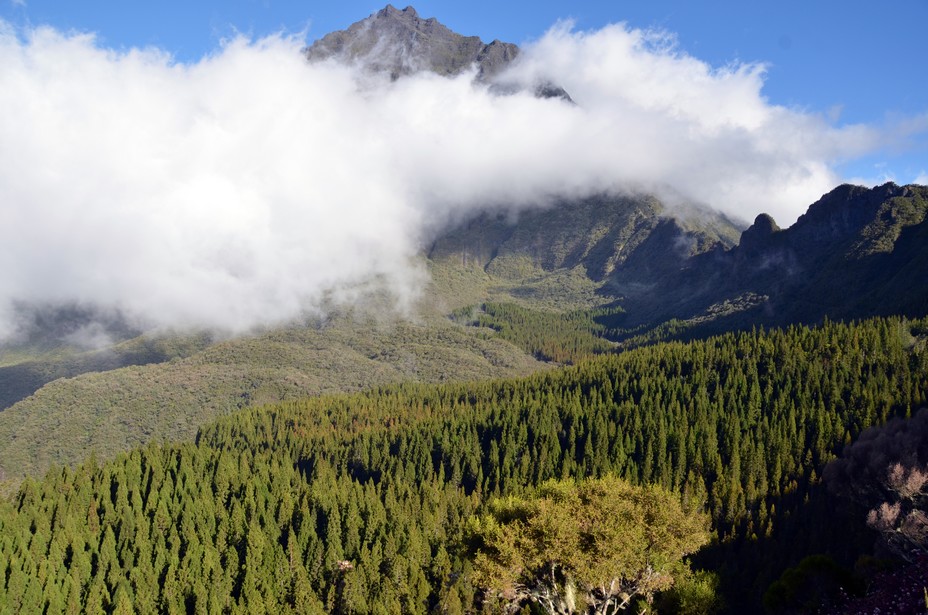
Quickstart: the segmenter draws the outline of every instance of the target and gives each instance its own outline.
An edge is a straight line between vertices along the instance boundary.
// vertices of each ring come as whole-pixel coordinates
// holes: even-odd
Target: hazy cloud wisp
[[[300,52],[302,41],[282,36],[253,41],[238,38],[197,63],[179,64],[158,49],[117,52],[100,47],[90,35],[67,35],[45,27],[22,33],[0,23],[0,263],[0,337],[13,330],[13,304],[77,303],[117,310],[154,327],[213,327],[235,332],[260,324],[286,321],[330,296],[376,280],[388,285],[406,304],[414,299],[425,274],[413,263],[430,229],[489,205],[515,210],[567,197],[610,191],[661,191],[714,206],[743,219],[767,210],[783,225],[837,181],[830,165],[839,157],[866,152],[880,139],[868,126],[836,128],[820,117],[770,105],[762,96],[763,67],[748,64],[715,69],[675,50],[666,35],[612,27],[580,34],[561,24],[523,51],[521,62],[503,78],[528,85],[543,79],[563,86],[579,104],[521,94],[498,97],[466,75],[451,79],[424,73],[392,82],[334,63],[307,64]]]

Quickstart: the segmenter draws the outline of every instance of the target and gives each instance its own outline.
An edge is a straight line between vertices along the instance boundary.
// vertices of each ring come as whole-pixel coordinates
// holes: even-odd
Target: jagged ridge
[[[886,184],[871,189],[848,185],[839,186],[814,203],[790,228],[780,230],[771,217],[762,213],[742,235],[738,246],[728,249],[719,248],[691,257],[675,274],[658,281],[657,286],[641,291],[619,277],[616,282],[628,295],[626,326],[652,325],[672,319],[697,319],[721,303],[748,296],[755,297],[749,311],[714,325],[717,330],[753,324],[780,325],[797,322],[815,323],[825,317],[846,319],[893,314],[922,316],[928,313],[928,186]]]

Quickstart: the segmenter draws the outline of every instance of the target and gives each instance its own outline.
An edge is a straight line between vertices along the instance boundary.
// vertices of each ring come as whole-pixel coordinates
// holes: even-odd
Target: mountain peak
[[[397,9],[393,5],[389,4],[387,6],[376,13],[376,17],[399,17],[418,18],[418,13],[412,6],[408,6],[401,10]]]
[[[768,235],[780,230],[780,228],[769,214],[761,213],[756,218],[752,226],[757,229],[757,231],[763,234]]]
[[[423,19],[411,5],[401,10],[388,5],[379,11],[341,31],[333,32],[314,42],[305,52],[309,61],[319,61],[333,58],[343,62],[362,66],[374,72],[388,73],[393,79],[424,70],[447,76],[457,75],[476,65],[478,70],[477,80],[487,80],[508,65],[519,53],[517,45],[495,41],[487,45],[476,36],[464,36],[454,32],[434,18]]]
[[[852,237],[878,217],[880,210],[889,199],[902,196],[906,190],[892,182],[870,188],[847,184],[840,185],[824,195],[809,207],[806,213],[800,216],[791,229],[792,233],[811,243],[820,243]]]
[[[766,248],[770,243],[771,238],[781,229],[769,214],[763,213],[757,216],[753,224],[742,233],[739,245],[742,252],[748,252],[752,253]]]

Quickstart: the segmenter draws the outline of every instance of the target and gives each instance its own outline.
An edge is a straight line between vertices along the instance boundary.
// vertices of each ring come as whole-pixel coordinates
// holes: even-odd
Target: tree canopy
[[[469,527],[477,581],[510,607],[517,608],[532,601],[551,614],[595,613],[606,614],[623,609],[638,595],[650,601],[655,592],[671,587],[675,576],[684,570],[683,558],[708,542],[708,516],[700,512],[686,510],[676,495],[658,486],[635,486],[624,480],[611,476],[583,481],[547,481],[530,497],[512,496],[491,501],[487,513],[472,520]]]
[[[858,553],[866,515],[845,515],[846,503],[831,502],[819,479],[826,463],[866,428],[910,413],[928,402],[928,356],[920,339],[925,323],[878,318],[867,322],[728,334],[700,342],[663,344],[582,361],[574,366],[521,379],[431,386],[409,384],[244,410],[201,429],[196,443],[142,448],[107,461],[54,470],[40,480],[26,480],[12,498],[0,498],[0,613],[116,612],[130,605],[139,613],[184,612],[413,614],[476,612],[482,594],[474,589],[473,565],[462,549],[469,518],[489,512],[495,498],[537,501],[545,481],[616,475],[636,486],[655,483],[696,503],[705,500],[716,540],[693,556],[693,568],[718,572],[718,590],[732,613],[760,612],[760,594],[786,569],[812,553],[831,553],[840,564]],[[696,576],[688,593],[678,583],[654,600],[662,615],[700,612],[691,606],[712,601],[713,578]]]

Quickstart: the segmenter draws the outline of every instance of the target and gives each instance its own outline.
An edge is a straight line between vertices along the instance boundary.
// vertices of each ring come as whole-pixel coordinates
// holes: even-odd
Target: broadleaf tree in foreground
[[[675,577],[687,571],[683,558],[708,542],[708,517],[701,512],[686,510],[677,495],[658,486],[635,486],[615,476],[578,482],[547,481],[530,497],[510,497],[493,500],[486,514],[471,520],[469,528],[470,547],[474,558],[475,581],[487,589],[487,600],[500,600],[511,611],[533,602],[548,613],[564,615],[583,613],[608,614],[623,610],[639,597],[649,602],[655,592],[672,587]]]

